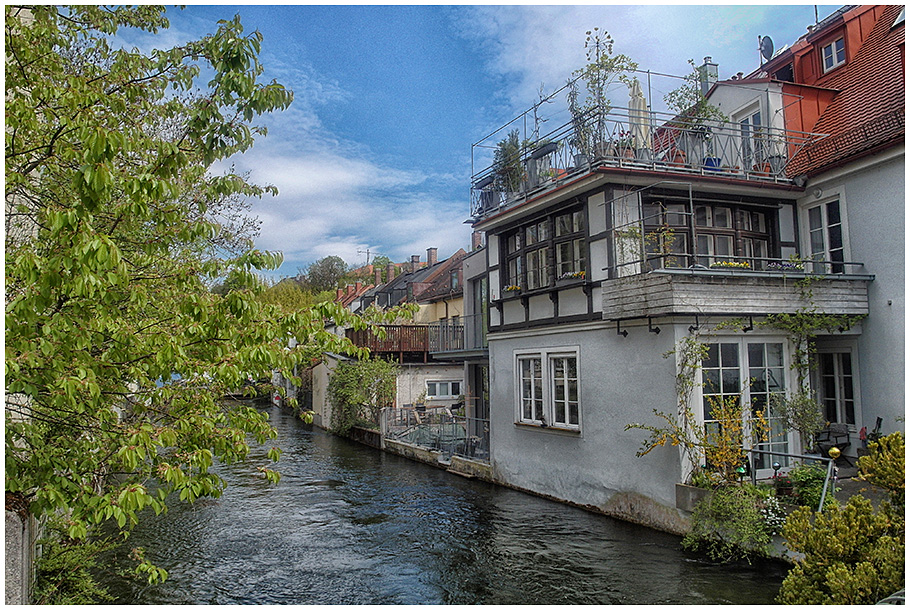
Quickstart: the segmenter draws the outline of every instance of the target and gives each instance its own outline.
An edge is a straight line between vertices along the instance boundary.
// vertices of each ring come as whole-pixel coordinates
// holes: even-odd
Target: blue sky
[[[381,6],[359,5],[321,6],[298,5],[242,6],[199,5],[169,10],[171,29],[154,37],[123,37],[142,48],[177,44],[215,30],[217,20],[240,15],[246,31],[259,30],[264,36],[261,59],[266,69],[264,80],[276,79],[296,93],[291,109],[262,119],[270,133],[245,154],[231,160],[239,170],[250,170],[253,182],[277,185],[280,195],[253,202],[253,212],[262,222],[259,248],[282,251],[286,260],[275,276],[291,276],[323,256],[338,255],[353,267],[366,263],[365,249],[400,262],[436,246],[442,259],[470,245],[469,209],[472,144],[534,104],[541,89],[547,94],[563,86],[573,71],[584,64],[584,33],[596,26],[612,34],[615,53],[624,53],[652,72],[682,75],[689,72],[688,59],[714,58],[722,79],[758,68],[758,36],[770,36],[778,47],[794,42],[815,20],[814,5],[737,6],[733,5]],[[651,94],[656,105],[671,86],[654,82]],[[818,6],[820,20],[839,7]],[[566,105],[562,96],[549,106]]]

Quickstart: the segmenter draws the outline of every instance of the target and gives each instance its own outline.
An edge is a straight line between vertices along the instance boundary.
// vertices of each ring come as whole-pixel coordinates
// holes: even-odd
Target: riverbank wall
[[[382,437],[381,431],[354,427],[349,435],[352,440],[381,450],[436,467],[461,476],[473,478],[586,510],[680,536],[690,530],[689,511],[665,506],[641,494],[622,492],[614,493],[606,504],[601,506],[580,504],[557,497],[537,492],[514,485],[498,477],[490,463],[455,455],[450,456],[436,450]]]

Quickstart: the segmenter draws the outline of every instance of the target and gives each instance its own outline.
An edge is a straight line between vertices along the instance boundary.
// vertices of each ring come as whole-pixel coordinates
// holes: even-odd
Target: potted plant
[[[585,271],[568,272],[564,273],[557,278],[556,283],[557,286],[561,286],[571,284],[576,284],[585,280]]]
[[[494,186],[497,191],[509,193],[521,192],[526,176],[521,161],[522,153],[527,143],[523,144],[520,140],[518,130],[515,129],[499,142],[494,153]]]
[[[599,32],[598,27],[586,33],[585,47],[588,63],[585,67],[573,72],[573,77],[568,84],[567,100],[574,130],[574,137],[570,142],[587,161],[596,157],[607,156],[609,144],[607,134],[606,118],[612,107],[605,93],[616,80],[627,82],[626,73],[637,68],[637,64],[625,55],[613,55],[613,40],[607,32]],[[580,94],[579,81],[583,82],[586,93],[583,101],[579,99]]]
[[[803,388],[787,397],[779,394],[771,394],[771,409],[775,416],[781,418],[787,427],[798,432],[802,441],[803,451],[808,454],[814,451],[815,437],[824,427],[826,422],[822,414],[822,406],[814,397],[811,390]]]
[[[677,130],[676,136],[677,144],[684,148],[691,162],[696,163],[701,159],[704,167],[721,168],[721,160],[713,155],[712,133],[710,127],[712,123],[723,123],[730,120],[717,106],[710,104],[701,89],[698,69],[690,58],[689,63],[694,70],[685,77],[682,85],[664,96],[664,100],[668,108],[677,116],[667,125]]]

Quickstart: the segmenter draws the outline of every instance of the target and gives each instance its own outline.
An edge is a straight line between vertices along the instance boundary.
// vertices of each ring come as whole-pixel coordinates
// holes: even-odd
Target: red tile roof
[[[884,6],[877,22],[850,62],[817,81],[818,85],[839,91],[819,118],[812,131],[830,136],[801,152],[791,163],[788,171],[789,175],[817,174],[831,167],[902,142],[905,134],[905,84],[903,59],[904,47],[904,23],[892,27],[903,7],[899,5]]]

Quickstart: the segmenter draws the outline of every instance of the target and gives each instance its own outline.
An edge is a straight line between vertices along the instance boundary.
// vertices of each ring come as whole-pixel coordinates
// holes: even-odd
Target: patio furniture
[[[827,456],[831,448],[836,447],[841,451],[841,455],[835,461],[843,459],[848,465],[852,466],[851,460],[845,456],[845,449],[851,446],[848,425],[840,423],[831,423],[816,435],[815,442],[820,451],[822,456]]]

